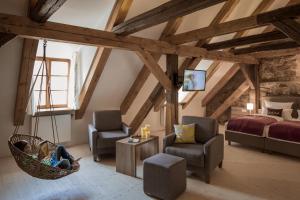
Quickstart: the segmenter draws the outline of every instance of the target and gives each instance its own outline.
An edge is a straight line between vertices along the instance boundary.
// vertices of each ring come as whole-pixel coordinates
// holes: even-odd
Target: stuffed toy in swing
[[[42,179],[58,179],[78,171],[80,167],[79,163],[79,159],[75,160],[67,151],[62,145],[56,145],[56,138],[59,144],[59,136],[57,128],[55,115],[53,115],[52,97],[51,92],[49,75],[47,74],[46,51],[46,41],[44,41],[44,50],[43,61],[39,67],[37,75],[34,80],[27,99],[27,105],[32,94],[36,81],[39,76],[43,78],[47,77],[46,87],[49,92],[50,106],[50,115],[52,130],[53,139],[53,143],[49,141],[46,141],[37,136],[39,124],[39,117],[41,98],[41,93],[43,86],[43,81],[40,81],[39,90],[37,110],[35,120],[35,124],[34,131],[33,135],[18,134],[20,124],[17,125],[13,134],[9,139],[8,144],[11,152],[18,166],[25,172],[34,177]]]

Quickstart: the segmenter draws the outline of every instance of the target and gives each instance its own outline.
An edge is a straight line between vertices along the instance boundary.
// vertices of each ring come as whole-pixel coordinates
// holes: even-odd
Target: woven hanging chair
[[[42,179],[53,180],[58,179],[71,174],[75,172],[79,171],[80,166],[78,162],[79,161],[74,161],[73,165],[77,167],[76,168],[74,167],[70,170],[65,169],[61,169],[57,167],[52,167],[41,162],[30,155],[22,151],[14,145],[16,142],[21,141],[27,141],[30,145],[35,146],[41,142],[43,141],[40,137],[18,134],[13,134],[9,139],[8,144],[11,152],[17,164],[23,171],[32,176],[38,178]],[[48,142],[50,149],[54,149],[56,146],[54,143]]]
[[[11,152],[17,164],[23,171],[32,176],[37,178],[49,180],[53,180],[61,178],[71,174],[75,172],[79,171],[80,167],[78,160],[75,160],[72,165],[72,169],[68,170],[69,169],[62,169],[58,167],[54,167],[45,164],[41,162],[37,159],[21,150],[13,144],[21,141],[25,141],[31,146],[33,155],[38,153],[38,144],[44,141],[43,139],[37,136],[39,119],[39,113],[36,118],[34,134],[32,135],[18,134],[18,132],[20,125],[17,125],[13,134],[8,141],[8,145]],[[53,137],[54,143],[47,141],[49,149],[53,150],[56,148],[55,139],[55,131],[56,131],[58,143],[59,141],[58,133],[57,129],[55,116],[52,115],[53,108],[50,107],[51,118],[52,124]],[[43,74],[44,70],[44,67],[47,67],[45,62],[46,56],[45,57],[46,47],[46,40],[44,43],[44,58],[42,63],[39,69],[38,75],[43,76],[41,77],[48,76]],[[37,78],[34,81],[27,100],[27,104],[29,101],[29,99],[32,94],[34,86],[36,82]],[[50,92],[51,90],[49,81],[47,85]],[[38,112],[40,106],[38,103]],[[41,89],[42,87],[42,80],[41,82]],[[40,71],[43,73],[40,75]],[[52,98],[52,96],[49,97]]]

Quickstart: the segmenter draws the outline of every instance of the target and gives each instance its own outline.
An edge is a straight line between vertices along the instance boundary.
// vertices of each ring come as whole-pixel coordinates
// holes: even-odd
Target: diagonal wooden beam
[[[23,125],[25,117],[28,102],[27,98],[29,94],[30,87],[33,70],[38,44],[38,40],[30,39],[24,39],[23,44],[21,62],[18,81],[16,99],[15,103],[14,120],[14,125]],[[33,21],[42,23],[47,21],[51,15],[55,13],[67,0],[31,0],[29,6],[29,15]],[[13,36],[15,34],[9,34]]]
[[[237,100],[241,97],[240,96],[244,94],[250,87],[247,81],[245,81],[234,91],[233,92],[223,103],[220,107],[218,107],[215,111],[210,117],[218,119],[216,118],[220,117],[236,100]]]
[[[255,79],[254,81],[255,66],[251,66],[247,65],[239,64],[239,68],[242,72],[245,78],[248,83],[249,87],[253,90],[255,89]]]
[[[113,31],[118,34],[122,34],[126,35],[131,34],[150,27],[170,20],[175,18],[184,16],[199,10],[204,9],[209,7],[226,1],[227,0],[200,0],[202,1],[196,0],[173,0],[165,3],[159,6],[133,18],[126,21],[114,27]]]
[[[275,27],[287,36],[292,39],[300,45],[300,24],[294,20],[290,19],[286,19],[288,20],[282,20],[275,22],[272,23]]]
[[[270,7],[274,2],[276,0],[263,0],[253,12],[251,15],[257,15],[261,13],[266,11],[266,10],[270,8]],[[241,37],[242,37],[247,34],[248,30],[243,30],[245,31],[238,32],[234,35],[233,40],[237,39]],[[187,107],[197,95],[200,92],[196,92],[187,100],[188,101],[184,104],[183,109]],[[204,96],[202,101],[202,105],[206,105],[208,103],[205,99],[209,98],[213,98],[210,96],[210,92],[205,96]],[[221,64],[222,63],[218,62],[217,61],[218,67],[215,68],[220,68]],[[197,63],[199,59],[198,58],[193,62],[197,62],[193,65],[197,65]],[[216,86],[221,84],[219,82],[215,84]],[[215,88],[216,91],[221,88]],[[210,73],[212,77],[213,74],[214,73]],[[215,61],[212,65],[214,65]],[[225,84],[224,82],[223,85]],[[236,67],[235,69],[237,69]],[[203,101],[204,99],[204,103]]]
[[[159,82],[155,87],[154,89],[146,100],[144,104],[143,104],[141,108],[135,116],[133,120],[130,124],[131,129],[132,127],[132,132],[135,133],[138,129],[139,127],[146,117],[151,110],[154,105],[156,96],[157,96],[161,93],[164,92],[162,87],[161,86]]]
[[[225,85],[239,70],[239,66],[236,64],[234,64],[224,75],[215,85],[203,98],[202,101],[202,106],[206,106],[211,100],[211,99],[215,97],[218,93]]]
[[[274,22],[296,16],[300,15],[300,3],[295,5],[289,6],[253,16],[243,18],[227,22],[217,25],[203,28],[179,34],[169,37],[168,41],[172,41],[172,43],[177,44],[181,44],[194,41],[196,40],[205,39],[230,33],[237,32],[258,27],[272,24]]]
[[[98,47],[95,54],[88,74],[82,87],[79,98],[79,108],[75,112],[75,119],[81,119],[84,115],[93,93],[104,69],[112,50],[111,48]],[[133,1],[134,0],[117,0],[113,8],[105,28],[106,31],[111,31],[114,26],[124,21],[128,13],[130,7]]]
[[[136,53],[143,62],[148,68],[148,69],[158,80],[163,87],[167,90],[171,90],[172,88],[172,84],[170,80],[165,74],[161,67],[158,65],[156,61],[150,53],[146,51],[140,50],[141,51],[137,51]]]
[[[150,74],[150,72],[146,66],[144,65],[140,71],[138,75],[121,104],[120,109],[122,114],[126,114],[126,113],[136,97],[148,78]],[[177,31],[179,27],[182,22],[182,17],[175,19],[168,22],[161,35],[159,39],[163,41],[168,36],[172,35]],[[157,63],[160,58],[162,54],[153,54],[153,57]]]

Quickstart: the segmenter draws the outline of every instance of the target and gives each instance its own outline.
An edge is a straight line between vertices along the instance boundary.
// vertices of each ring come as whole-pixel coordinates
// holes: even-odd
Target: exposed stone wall
[[[232,106],[239,107],[246,107],[246,105],[249,101],[250,103],[250,92],[249,90],[243,94]]]
[[[259,71],[260,85],[261,97],[266,96],[300,96],[300,55],[293,56],[289,56],[274,58],[262,59]],[[246,108],[247,102],[254,102],[250,97],[249,91],[242,96],[232,105],[238,107]]]
[[[261,96],[300,96],[300,55],[295,56],[289,56],[277,58],[270,59],[264,59],[261,61],[261,65],[259,69],[260,82]]]

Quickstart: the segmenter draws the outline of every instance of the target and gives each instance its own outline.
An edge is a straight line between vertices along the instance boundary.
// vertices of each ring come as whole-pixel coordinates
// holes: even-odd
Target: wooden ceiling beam
[[[274,22],[292,17],[299,16],[300,14],[300,3],[295,5],[289,6],[264,13],[231,21],[222,23],[218,25],[203,28],[175,35],[168,38],[168,40],[175,44],[181,44],[191,42],[197,40],[210,38],[222,35],[254,28],[258,27],[272,24]]]
[[[249,45],[264,42],[278,40],[287,38],[287,36],[279,31],[273,31],[271,32],[270,32],[259,34],[248,36],[237,38],[220,42],[212,43],[203,45],[203,48],[205,48],[208,50],[218,50],[223,49],[232,48],[245,45]]]
[[[284,56],[300,54],[300,47],[296,48],[284,49],[277,50],[263,51],[252,53],[249,54],[259,59],[264,58],[283,57],[281,56]]]
[[[126,113],[132,104],[136,97],[148,78],[151,72],[148,69],[146,65],[143,65],[143,66],[134,82],[133,83],[124,99],[121,104],[120,109],[122,114],[126,114]],[[159,39],[163,41],[165,38],[169,36],[174,34],[178,29],[183,20],[182,16],[181,18],[174,19],[169,21],[163,31]],[[161,56],[161,54],[152,54],[152,55],[156,62],[158,62]]]
[[[65,0],[31,0],[31,4],[29,13],[29,17],[34,21],[44,23],[42,22],[46,22],[62,5],[67,1]]]
[[[227,1],[225,0],[200,0],[202,1],[196,0],[173,0],[165,3],[142,14],[132,18],[118,25],[113,28],[113,32],[119,34],[128,35],[150,27],[170,20],[175,18],[184,16],[202,9],[208,8],[208,7]]]
[[[14,125],[23,125],[25,117],[27,105],[28,105],[28,100],[27,100],[29,93],[36,54],[38,45],[38,40],[25,38],[23,42],[22,54],[17,87],[17,91],[15,103],[14,118]],[[64,4],[66,0],[31,0],[29,3],[29,16],[33,20],[37,22],[42,23],[46,22],[49,18],[53,14]],[[8,33],[13,36],[14,34]]]
[[[210,24],[210,26],[213,26],[222,22],[225,21],[236,7],[240,1],[241,0],[230,0],[226,2],[221,9],[217,14]],[[179,75],[183,75],[184,70],[188,68],[191,69],[195,69],[202,59],[203,58],[197,58],[193,57],[195,58],[186,58],[179,68],[178,73]],[[155,111],[156,111],[160,110],[156,108],[158,108],[162,105],[164,98],[165,95],[164,94],[160,94],[155,102]],[[204,40],[199,40],[195,46],[198,47],[200,47],[208,41]]]
[[[292,39],[300,45],[300,25],[297,21],[290,19],[286,19],[288,20],[283,20],[277,21],[272,23],[275,27],[287,36]]]
[[[263,0],[253,12],[252,15],[257,15],[267,10],[273,4],[275,0]],[[208,81],[220,67],[221,66],[221,62],[215,61],[214,62],[208,70],[207,75],[208,73],[207,81]],[[194,94],[187,99],[185,104],[183,105],[183,109],[185,109],[200,92],[198,91],[199,92],[194,92]],[[233,40],[242,37],[247,34],[247,30],[245,30],[236,33],[233,38]],[[221,78],[220,82],[216,83],[215,86],[220,85],[225,85],[228,80],[229,82],[229,78],[226,82],[221,81],[223,80]],[[194,60],[193,65],[197,65],[200,61],[198,58]],[[214,98],[208,95],[211,95],[209,91],[206,96],[203,97],[203,99],[210,98]],[[220,87],[217,87],[212,90],[216,91],[220,90]],[[207,100],[204,100],[204,102],[202,100],[202,105],[203,105],[209,102],[205,102]],[[214,71],[213,69],[212,73],[209,72],[211,67],[213,67]],[[238,68],[234,67],[233,70],[237,69]],[[226,76],[222,78],[226,78]]]
[[[92,97],[94,91],[101,76],[105,66],[108,60],[112,50],[111,48],[98,47],[92,61],[89,72],[82,87],[79,97],[79,108],[75,112],[75,119],[81,119],[84,115],[86,111],[88,105]],[[132,4],[133,0],[117,0],[115,3],[107,23],[105,29],[107,31],[111,31],[114,26],[124,21]]]
[[[256,52],[267,51],[279,50],[284,49],[288,49],[300,47],[298,46],[300,45],[296,42],[292,41],[278,41],[280,42],[272,43],[265,43],[253,46],[242,48],[235,49],[231,52],[233,52],[238,55],[243,54],[247,54]]]
[[[111,32],[104,31],[57,23],[51,22],[47,22],[43,24],[39,24],[32,21],[25,17],[16,16],[4,14],[0,14],[0,32],[17,34],[23,37],[35,38],[36,39],[45,38],[49,40],[53,40],[90,45],[101,46],[112,48],[119,48],[134,51],[139,51],[140,48],[150,52],[165,54],[176,54],[180,56],[195,57],[202,57],[211,60],[219,60],[249,64],[257,64],[258,62],[255,58],[248,56],[236,56],[230,53],[226,52],[212,51],[210,52],[202,48],[194,47],[183,45],[177,46],[167,42],[131,36],[119,36]]]

